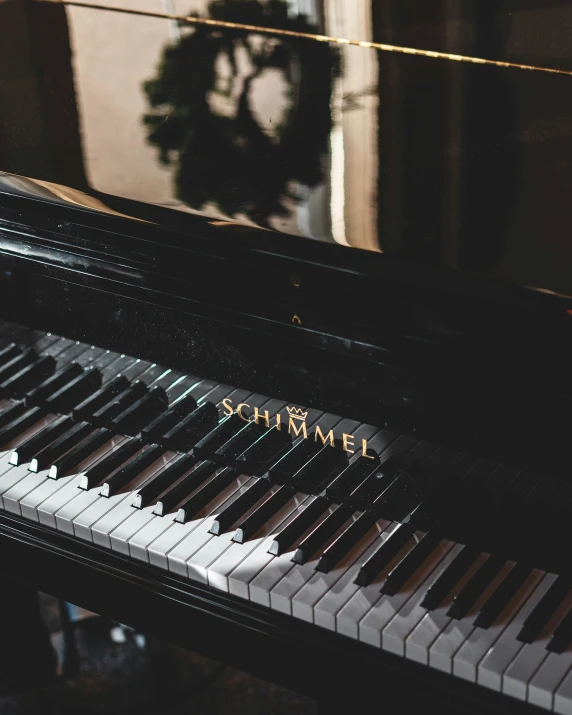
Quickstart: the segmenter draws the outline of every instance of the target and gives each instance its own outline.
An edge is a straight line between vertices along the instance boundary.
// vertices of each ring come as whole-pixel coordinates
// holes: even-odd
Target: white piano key
[[[251,599],[250,587],[255,579],[265,567],[277,557],[267,553],[275,537],[276,533],[269,533],[256,539],[256,547],[247,554],[233,569],[227,576],[229,592],[247,599]],[[298,493],[294,498],[295,507],[275,531],[277,533],[287,526],[298,514],[302,512],[305,504],[310,498],[303,498]]]
[[[22,464],[24,465],[17,466],[7,470],[0,478],[0,503],[4,507],[3,498],[4,493],[10,491],[14,486],[25,478],[29,473],[28,468],[30,464]]]
[[[101,497],[99,486],[88,490],[73,490],[70,484],[70,497],[67,501],[63,501],[66,495],[63,493],[60,495],[61,505],[55,514],[56,529],[72,534],[74,533],[74,520],[78,519],[84,512],[101,499],[106,501],[106,497]],[[122,439],[101,455],[100,460],[120,447],[124,440]],[[82,538],[92,539],[85,533]],[[79,476],[83,476],[84,471],[83,469]]]
[[[71,520],[74,535],[88,541],[93,541],[92,526],[108,512],[122,502],[129,499],[132,500],[135,491],[130,491],[126,493],[120,493],[108,498],[97,495],[96,499]],[[59,512],[56,516],[58,527],[60,527],[61,518]]]
[[[381,572],[377,574],[374,580],[366,587],[359,587],[355,594],[352,596],[336,615],[336,631],[342,634],[357,640],[360,636],[359,626],[360,622],[370,610],[374,604],[380,600],[380,589],[386,576],[391,569],[392,565],[398,562],[402,555],[408,552],[411,547],[411,540],[403,547],[395,558]],[[380,538],[384,542],[390,535],[390,533],[383,533]]]
[[[167,555],[180,543],[191,534],[193,530],[203,523],[203,517],[184,524],[171,520],[170,526],[166,529],[152,542],[147,546],[148,558],[150,563],[154,565],[169,570],[169,563]],[[185,571],[180,571],[186,576],[186,564]],[[165,519],[168,517],[157,517]]]
[[[213,538],[209,538],[205,537],[203,546],[199,547],[187,561],[188,574],[190,578],[214,585],[218,585],[213,581],[211,583],[211,569],[227,551],[235,546],[249,548],[246,544],[242,545],[236,544],[232,541],[234,534],[234,529],[217,536],[209,535]],[[238,493],[234,497],[232,501],[240,495],[247,491],[253,484],[255,480],[250,480],[243,485]],[[251,513],[257,505],[254,505],[244,516]],[[212,578],[216,580],[216,572],[213,571]],[[218,580],[222,583],[222,571]],[[222,586],[218,586],[221,588],[227,589]],[[233,503],[229,500],[228,504]],[[200,542],[194,541],[195,544]],[[192,537],[195,539],[196,535]]]
[[[26,518],[37,522],[40,521],[38,507],[53,496],[57,492],[69,485],[72,480],[79,490],[80,475],[70,475],[57,480],[49,479],[45,480],[35,489],[20,500],[20,507],[22,516]],[[55,519],[54,521],[54,529],[55,527]]]
[[[192,533],[169,552],[168,557],[169,570],[180,574],[203,583],[208,583],[207,568],[230,544],[230,534],[225,534],[220,537],[216,537],[209,533],[216,515],[230,504],[249,488],[253,480],[247,477],[243,477],[238,481],[234,482],[234,491],[223,504],[211,509]]]
[[[175,514],[171,513],[164,516],[155,516],[144,526],[129,538],[128,545],[130,556],[139,560],[149,562],[149,546],[156,540],[174,524]],[[165,560],[165,568],[168,567]]]
[[[134,507],[132,506],[133,498],[128,501],[122,500],[114,508],[107,511],[104,516],[91,526],[92,538],[94,543],[111,548],[110,533],[134,512]],[[131,497],[135,494],[140,486],[156,476],[161,471],[167,467],[175,456],[176,453],[169,451],[140,473],[132,483],[132,488],[129,493]]]
[[[447,614],[454,597],[482,564],[486,558],[486,554],[481,554],[459,582],[453,588],[439,607],[427,613],[407,638],[406,645],[406,658],[428,665],[429,663],[429,654],[431,646],[443,631],[448,627],[452,620]]]
[[[364,552],[373,542],[378,543],[379,534],[381,529],[374,527],[361,539],[354,546],[338,564],[327,573],[315,572],[311,579],[296,593],[292,600],[292,615],[308,622],[314,622],[314,607],[349,569],[358,560],[357,568],[363,562],[360,558]]]
[[[478,665],[488,651],[503,631],[508,619],[512,619],[524,604],[529,595],[536,586],[543,574],[542,572],[534,572],[533,576],[520,588],[505,611],[495,624],[488,628],[475,628],[455,654],[453,660],[453,674],[473,682],[477,682]]]
[[[189,578],[200,581],[205,584],[209,582],[208,575],[209,566],[220,557],[232,544],[232,534],[224,534],[219,537],[212,536],[205,532],[211,527],[215,517],[209,517],[208,521],[210,525],[207,530],[206,524],[202,531],[198,530],[193,533],[193,543],[199,547],[191,557],[187,559],[186,568]]]
[[[430,666],[448,673],[453,673],[453,660],[455,655],[473,631],[474,627],[473,623],[482,605],[511,569],[512,564],[506,564],[464,617],[458,620],[453,618],[449,624],[437,638],[430,648],[429,659]]]
[[[270,546],[270,537],[286,526],[293,517],[298,513],[300,505],[307,499],[301,495],[296,495],[281,509],[249,540],[242,544],[231,542],[230,547],[215,561],[209,566],[208,573],[209,584],[221,590],[229,592],[229,577],[234,571],[248,556],[259,548],[263,543],[267,543],[266,551]]]
[[[374,540],[363,554],[341,577],[314,606],[314,623],[332,631],[336,631],[336,616],[360,588],[354,581],[362,564],[378,549],[385,539],[392,534],[399,524],[379,520],[377,524],[379,532]]]
[[[9,450],[0,451],[0,477],[8,470],[13,468],[9,461],[11,455],[14,449],[7,449]]]
[[[427,590],[450,564],[462,549],[461,545],[443,539],[431,555],[440,559],[435,568],[423,584],[406,603],[384,629],[382,633],[382,645],[383,649],[402,656],[406,655],[406,639],[427,613],[427,609],[423,608],[421,604]]]
[[[295,548],[291,551],[271,558],[249,584],[249,594],[252,601],[271,608],[270,593],[275,586],[293,569],[295,565],[292,561],[295,552]],[[331,508],[318,518],[321,522],[328,514],[332,513],[333,508]]]
[[[99,461],[112,449],[118,446],[124,439],[121,435],[114,438],[90,455],[81,463],[77,467],[76,474],[71,474],[64,478],[43,480],[39,485],[25,496],[20,499],[20,507],[22,515],[30,519],[37,521],[39,520],[37,509],[40,504],[60,490],[70,482],[74,477],[79,476],[88,468]],[[30,472],[30,476],[37,476]]]
[[[129,540],[133,538],[139,531],[149,524],[149,522],[158,517],[153,514],[154,504],[140,509],[132,509],[130,516],[112,531],[110,535],[111,549],[126,554],[130,555],[129,544]]]
[[[530,682],[549,654],[546,648],[551,638],[553,631],[572,604],[572,594],[568,594],[548,622],[545,628],[535,641],[528,644],[524,644],[503,674],[502,691],[508,695],[526,701]]]
[[[568,672],[572,672],[572,649],[570,649],[561,654],[551,653],[547,651],[548,655],[529,683],[527,695],[527,702],[549,710],[553,708],[554,695],[558,687]]]
[[[91,529],[93,542],[100,545],[108,548],[112,548],[111,535],[116,529],[132,515],[135,509],[132,505],[132,500],[123,499],[118,505],[109,511],[100,519],[92,525]],[[130,496],[136,494],[135,490],[128,492]]]
[[[478,665],[477,682],[482,685],[498,691],[502,689],[503,674],[517,653],[524,646],[516,638],[525,620],[556,579],[556,575],[539,572],[540,581],[518,612],[510,621],[492,647]]]
[[[503,676],[502,688],[502,692],[513,697],[526,701],[529,682],[548,656],[548,652],[544,644],[534,643],[522,646],[524,647],[517,654]]]
[[[325,544],[318,550],[313,559],[302,565],[294,564],[294,568],[273,587],[270,593],[270,602],[273,609],[292,615],[292,601],[296,594],[312,579],[316,572],[316,567],[320,557],[324,550],[336,539],[341,535],[353,520],[352,516],[348,521],[347,520]],[[324,514],[322,521],[327,517]]]
[[[55,415],[49,414],[12,441],[10,448],[0,453],[0,507],[4,506],[3,499],[3,495],[10,490],[25,477],[29,474],[28,469],[29,463],[24,464],[17,466],[12,466],[9,461],[12,454],[15,448],[22,444],[34,435],[50,425],[56,419]],[[15,511],[11,507],[10,511]],[[13,513],[20,513],[18,511]]]
[[[405,585],[403,589],[393,596],[382,595],[362,619],[359,623],[359,640],[379,648],[383,646],[382,631],[405,605],[420,589],[425,590],[425,584],[427,580],[442,559],[452,547],[452,542],[448,542],[444,550],[436,549],[413,575]]]
[[[76,498],[79,493],[87,493],[78,489],[84,469],[79,470],[72,480],[67,477],[63,479],[51,480],[55,486],[47,498],[40,502],[37,497],[36,492],[46,493],[51,488],[44,483],[22,501],[22,508],[24,511],[24,502],[30,509],[35,507],[40,523],[57,528],[55,514],[72,500]],[[95,465],[109,453],[119,447],[124,441],[124,437],[120,436],[111,440],[87,460],[83,464]],[[73,533],[73,529],[64,529],[69,533]],[[58,486],[65,481],[62,487]]]
[[[26,476],[3,494],[2,499],[4,509],[13,513],[21,514],[20,501],[31,492],[41,485],[48,477],[49,470],[43,470],[37,473],[31,472],[27,472]]]
[[[555,712],[561,715],[572,715],[572,672],[569,672],[558,687],[554,695],[553,708]]]
[[[214,514],[218,512],[223,505],[227,506],[227,500],[240,493],[240,488],[246,484],[251,477],[240,476],[199,513],[194,520],[185,524],[175,522],[148,546],[149,562],[166,569],[171,569],[171,558],[172,560],[172,570],[177,573],[188,576],[186,561],[196,550],[194,546],[196,540],[189,540],[191,533],[201,524],[205,523],[205,518],[210,517],[210,521],[206,533],[214,520]],[[206,536],[202,532],[202,539],[197,548],[203,543]]]

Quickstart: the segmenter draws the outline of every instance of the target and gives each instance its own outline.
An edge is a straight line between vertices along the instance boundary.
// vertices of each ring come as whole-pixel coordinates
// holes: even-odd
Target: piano
[[[572,288],[570,226],[572,72],[570,4],[559,0],[511,0],[491,2],[404,0],[113,0],[6,0],[0,4],[0,538],[2,575],[315,698],[320,713],[439,707],[441,712],[572,713],[571,428]]]

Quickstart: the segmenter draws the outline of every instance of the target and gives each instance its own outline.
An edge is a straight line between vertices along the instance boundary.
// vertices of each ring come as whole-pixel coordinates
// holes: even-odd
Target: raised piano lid
[[[515,452],[540,460],[562,447],[566,426],[559,417],[568,407],[572,277],[570,240],[572,164],[565,159],[571,142],[572,54],[569,43],[570,3],[540,0],[484,4],[458,0],[431,6],[422,0],[238,2],[234,0],[103,0],[99,3],[8,0],[0,5],[0,246],[4,271],[0,277],[4,316],[157,360],[215,379],[365,421],[434,434],[482,451]]]

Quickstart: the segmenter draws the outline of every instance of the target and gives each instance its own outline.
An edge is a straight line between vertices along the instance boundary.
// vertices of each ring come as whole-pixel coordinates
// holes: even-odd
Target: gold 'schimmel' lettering
[[[289,419],[288,432],[289,434],[294,433],[295,436],[298,436],[303,433],[304,439],[308,439],[306,423],[305,421],[302,421],[297,424],[295,422],[292,418]]]
[[[319,425],[317,425],[315,433],[315,441],[317,442],[319,437],[324,445],[329,439],[330,446],[334,447],[334,437],[333,430],[331,430],[324,435]]]
[[[247,422],[251,422],[250,421],[249,417],[244,415],[242,411],[243,408],[248,408],[251,406],[246,403],[241,403],[237,406],[236,411],[239,417],[243,420]]]
[[[283,423],[281,415],[277,413],[273,419],[267,410],[261,411],[254,406],[254,416],[250,417],[243,411],[251,406],[246,403],[239,403],[234,410],[231,399],[226,398],[221,401],[224,413],[229,416],[236,412],[241,419],[247,422],[263,423],[268,429],[274,426],[280,431]],[[289,417],[288,422],[288,433],[308,439],[307,425],[305,419],[306,415],[300,408],[288,408]],[[320,440],[324,445],[328,444],[332,447],[337,446],[332,428],[325,433],[318,424],[314,433],[314,441]],[[343,450],[351,454],[355,454],[355,435],[343,433],[341,442]],[[361,456],[370,459],[375,459],[375,455],[368,453],[368,439],[361,439]]]
[[[254,421],[258,426],[259,422],[259,418],[260,420],[261,416],[265,423],[267,428],[269,428],[270,427],[270,423],[269,412],[266,410],[262,413],[261,414],[256,406],[254,409]]]

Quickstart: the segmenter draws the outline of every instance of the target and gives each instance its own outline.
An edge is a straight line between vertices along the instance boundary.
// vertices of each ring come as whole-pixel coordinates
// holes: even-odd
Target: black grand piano
[[[441,712],[572,712],[571,419],[572,375],[572,123],[572,6],[560,0],[135,0],[110,2],[6,0],[0,4],[0,533],[2,578],[44,591],[311,696],[324,713],[439,707]]]

